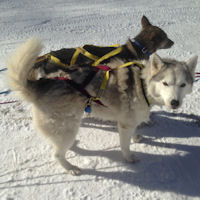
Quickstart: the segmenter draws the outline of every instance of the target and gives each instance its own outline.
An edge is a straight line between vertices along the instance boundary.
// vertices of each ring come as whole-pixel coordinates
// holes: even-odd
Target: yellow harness
[[[103,62],[105,60],[110,58],[115,55],[119,54],[122,50],[122,47],[117,44],[113,45],[108,47],[119,47],[99,58],[98,56],[92,54],[86,50],[82,47],[77,47],[75,53],[74,53],[70,62],[70,66],[74,65],[76,62],[79,55],[80,54],[82,54],[87,57],[93,60],[94,61],[92,65],[93,66],[101,69],[99,66],[99,64]],[[105,75],[100,86],[98,93],[96,97],[90,97],[87,103],[87,105],[86,109],[89,108],[90,108],[92,102],[95,101],[99,101],[105,90],[108,83],[110,76],[110,72],[111,70],[112,69],[107,66],[106,65],[107,69],[103,71],[105,71]],[[36,63],[38,63],[46,59],[48,59],[54,62],[59,65],[65,67],[69,65],[63,63],[56,57],[48,53],[43,56],[39,57],[36,61]],[[137,62],[128,62],[124,64],[119,66],[118,69],[128,67],[134,65],[140,68],[141,70],[144,66],[141,63]],[[91,112],[91,110],[87,109],[89,110],[85,112]]]
[[[98,92],[96,97],[90,97],[90,99],[88,101],[86,109],[91,107],[91,105],[92,101],[96,101],[100,100],[100,99],[103,94],[105,90],[110,77],[110,74],[111,68],[108,70],[107,70],[101,84]],[[141,70],[144,66],[140,63],[136,62],[128,62],[124,64],[119,66],[118,69],[128,67],[132,65],[134,65],[140,68]],[[89,114],[91,111],[90,109],[90,111]]]
[[[118,54],[122,51],[122,47],[118,44],[115,44],[108,47],[119,47],[111,51],[103,56],[99,58],[98,56],[92,54],[82,47],[79,47],[75,48],[76,50],[73,55],[71,59],[69,67],[70,66],[75,65],[78,58],[79,54],[81,54],[88,58],[89,58],[95,62],[91,65],[94,66],[96,66],[103,61],[113,56]],[[54,56],[49,53],[43,56],[39,57],[36,61],[36,63],[38,63],[46,59],[49,59],[62,66],[65,67],[68,65],[63,63],[58,59],[58,58]]]
[[[91,59],[92,60],[94,60],[93,66],[96,66],[104,60],[105,60],[121,52],[122,48],[119,44],[115,44],[108,47],[118,47],[118,48],[108,53],[100,58],[97,56],[92,54],[86,50],[82,47],[77,47],[75,52],[72,57],[70,64],[70,66],[75,64],[77,59],[79,55],[80,54],[81,54]]]

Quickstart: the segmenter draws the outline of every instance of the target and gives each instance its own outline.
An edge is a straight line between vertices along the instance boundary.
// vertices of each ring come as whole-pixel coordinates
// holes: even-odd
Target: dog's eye
[[[168,85],[166,82],[163,82],[164,87],[165,86],[169,86]]]
[[[181,87],[185,87],[187,85],[184,83],[179,86]]]

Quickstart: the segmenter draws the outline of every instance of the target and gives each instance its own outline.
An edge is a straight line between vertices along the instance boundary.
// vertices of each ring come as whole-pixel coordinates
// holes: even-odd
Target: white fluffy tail
[[[43,46],[40,40],[33,38],[31,38],[17,49],[8,61],[7,63],[8,73],[8,77],[9,83],[11,90],[15,91],[19,98],[24,99],[22,100],[32,101],[35,94],[29,86],[28,88],[28,84],[27,80],[29,73],[31,69],[34,65],[35,61],[41,52]]]

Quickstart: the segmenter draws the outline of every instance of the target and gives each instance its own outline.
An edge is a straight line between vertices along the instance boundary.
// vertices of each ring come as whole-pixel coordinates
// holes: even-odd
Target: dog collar
[[[141,49],[142,53],[148,56],[149,57],[152,53],[149,52],[147,48],[142,45],[141,43],[134,39],[132,42]]]

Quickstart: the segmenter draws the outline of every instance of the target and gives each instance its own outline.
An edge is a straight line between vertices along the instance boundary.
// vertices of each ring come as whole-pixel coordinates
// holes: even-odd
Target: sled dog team
[[[143,16],[141,21],[142,29],[140,33],[122,45],[103,46],[85,45],[81,47],[60,49],[40,56],[43,46],[40,40],[32,38],[17,49],[7,63],[9,84],[11,88],[21,99],[32,103],[33,119],[35,127],[48,138],[51,140],[55,147],[55,157],[60,164],[72,175],[78,175],[82,172],[78,167],[71,164],[65,157],[66,151],[71,148],[75,140],[81,121],[84,111],[91,113],[92,116],[105,120],[117,121],[118,126],[120,146],[123,157],[129,162],[135,162],[139,159],[130,151],[130,144],[131,138],[139,139],[135,133],[137,126],[149,120],[150,109],[154,105],[164,105],[172,109],[176,109],[180,107],[186,94],[191,93],[194,79],[194,74],[197,63],[197,56],[192,57],[188,61],[184,62],[168,58],[161,58],[155,52],[159,49],[165,49],[169,48],[173,45],[173,41],[168,38],[166,33],[160,28],[151,24],[147,18]]]

